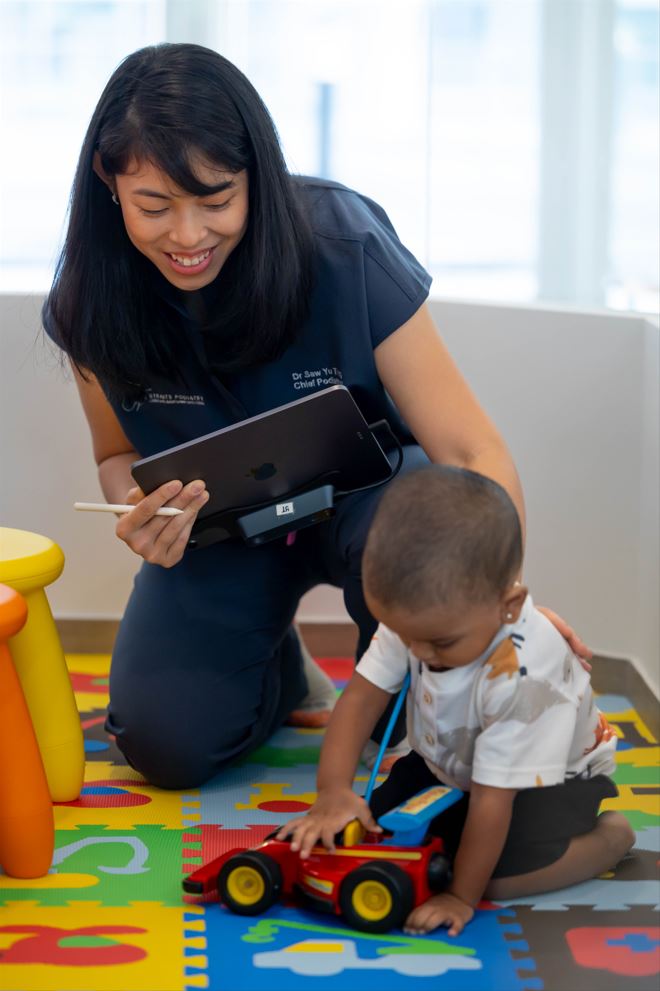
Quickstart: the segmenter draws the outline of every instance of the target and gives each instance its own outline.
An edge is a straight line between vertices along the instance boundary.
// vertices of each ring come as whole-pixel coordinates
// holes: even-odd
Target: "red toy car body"
[[[182,884],[188,894],[206,894],[216,890],[221,901],[237,914],[256,915],[266,911],[281,896],[302,896],[308,907],[342,916],[351,927],[369,932],[384,932],[401,926],[412,909],[446,886],[450,870],[441,837],[427,836],[414,846],[413,833],[409,833],[410,843],[401,842],[407,833],[368,833],[357,842],[351,842],[348,826],[332,853],[320,844],[314,847],[309,858],[302,860],[298,851],[291,851],[290,840],[277,840],[275,832],[254,849],[232,849],[192,873]],[[418,814],[420,803],[425,809],[438,805],[437,793],[441,793],[444,804],[450,788],[431,788],[433,801],[425,801],[426,792],[409,802],[410,806],[417,803],[413,814]],[[387,816],[379,820],[386,827]]]

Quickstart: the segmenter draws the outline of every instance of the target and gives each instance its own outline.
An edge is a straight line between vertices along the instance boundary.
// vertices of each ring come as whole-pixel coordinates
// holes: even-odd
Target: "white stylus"
[[[136,507],[128,504],[102,504],[82,502],[74,502],[74,509],[82,511],[107,512],[118,513],[126,513],[131,511]],[[154,515],[159,516],[176,516],[182,514],[183,510],[172,507],[162,507],[157,510]]]

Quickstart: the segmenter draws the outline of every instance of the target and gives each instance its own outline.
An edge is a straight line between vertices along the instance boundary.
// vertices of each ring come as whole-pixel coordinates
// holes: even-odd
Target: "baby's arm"
[[[443,924],[449,926],[449,935],[458,935],[474,915],[474,908],[484,893],[504,846],[509,829],[516,790],[486,786],[472,782],[467,817],[453,867],[453,880],[445,893],[434,896],[410,914],[404,926],[405,931],[416,934],[428,932]]]
[[[301,858],[307,858],[319,837],[329,850],[334,850],[334,837],[351,819],[358,818],[367,829],[379,830],[365,801],[352,791],[353,778],[363,747],[392,696],[355,672],[336,705],[327,728],[321,751],[317,781],[317,800],[305,817],[289,821],[279,831],[276,838],[281,839],[292,836],[292,850],[300,849]]]

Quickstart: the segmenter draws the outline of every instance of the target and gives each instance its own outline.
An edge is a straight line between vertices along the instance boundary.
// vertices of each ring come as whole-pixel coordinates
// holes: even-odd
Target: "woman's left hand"
[[[547,607],[537,606],[538,610],[545,615],[565,639],[585,670],[589,672],[592,670],[592,666],[588,663],[594,654],[591,650],[581,639],[571,626],[570,626],[559,616],[553,611]]]

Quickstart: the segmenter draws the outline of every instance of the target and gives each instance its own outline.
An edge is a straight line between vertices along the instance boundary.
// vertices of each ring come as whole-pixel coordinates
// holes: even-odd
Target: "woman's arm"
[[[518,511],[524,534],[525,510],[521,485],[511,456],[499,432],[478,403],[442,341],[434,324],[427,306],[423,305],[411,318],[375,349],[375,358],[379,377],[417,440],[431,461],[467,468],[492,478],[504,487],[511,497]]]
[[[96,379],[88,373],[85,379],[76,367],[72,365],[74,377],[79,393],[82,405],[90,430],[94,457],[98,468],[101,487],[107,500],[114,503],[125,503],[129,490],[135,486],[130,471],[130,466],[139,456],[124,433],[114,412]]]
[[[151,563],[171,567],[181,559],[187,545],[192,527],[198,512],[209,498],[202,480],[195,480],[184,487],[180,480],[172,480],[146,496],[135,484],[130,472],[130,466],[139,456],[126,436],[113,410],[97,380],[88,373],[85,377],[73,366],[74,375],[84,412],[90,428],[94,455],[98,468],[100,485],[108,502],[135,505],[134,510],[121,516],[116,526],[116,534],[136,553]],[[185,511],[180,517],[155,517],[156,510],[166,504]]]

